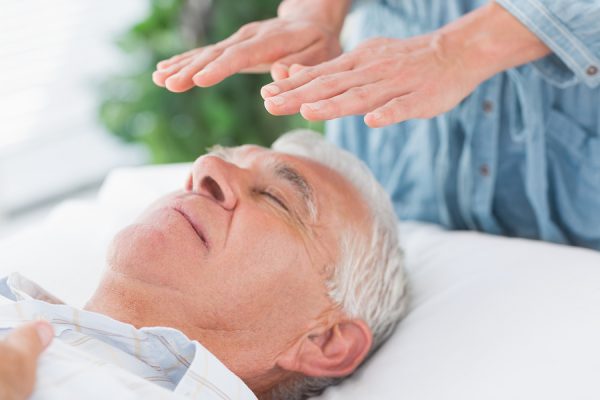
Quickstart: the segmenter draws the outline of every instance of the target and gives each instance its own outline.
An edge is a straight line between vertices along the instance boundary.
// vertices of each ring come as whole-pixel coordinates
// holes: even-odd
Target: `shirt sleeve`
[[[600,83],[600,1],[596,0],[495,0],[535,34],[552,50],[552,54],[533,63],[534,67],[550,82],[560,87],[567,87],[579,83],[583,83],[590,87],[597,87]]]

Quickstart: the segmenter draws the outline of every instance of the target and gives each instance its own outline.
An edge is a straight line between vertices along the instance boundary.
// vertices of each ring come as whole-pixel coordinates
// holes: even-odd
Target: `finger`
[[[281,55],[282,47],[271,46],[267,45],[264,38],[259,39],[251,39],[227,48],[215,59],[207,64],[205,68],[194,76],[194,81],[196,85],[203,87],[213,86],[228,77],[243,70],[248,69],[266,63],[271,63]]]
[[[165,86],[170,90],[174,92],[182,92],[190,89],[196,86],[194,78],[196,74],[204,68],[211,62],[220,56],[225,50],[217,47],[206,48],[205,51],[197,55],[185,66],[175,74],[168,78],[165,82]]]
[[[202,48],[196,48],[174,56],[166,60],[161,61],[156,65],[156,69],[159,71],[167,69],[183,60],[188,58],[198,52],[202,50]]]
[[[273,81],[277,81],[288,78],[290,76],[289,73],[289,66],[285,64],[277,62],[271,66],[270,71]]]
[[[180,71],[180,70],[191,63],[198,52],[185,58],[165,69],[154,71],[152,75],[153,82],[158,86],[165,87],[165,83],[167,79]]]
[[[293,76],[265,86],[262,88],[261,93],[264,99],[289,91],[306,84],[319,76],[328,75],[353,69],[354,63],[352,58],[343,55],[335,59],[312,67],[306,67]]]
[[[26,324],[25,324],[13,330],[7,337],[4,343],[29,359],[35,361],[43,350],[49,345],[53,338],[54,334],[52,326],[46,321],[38,321]]]
[[[289,72],[290,66],[299,63],[307,62],[309,60],[318,60],[323,52],[323,46],[317,41],[299,52],[287,56],[275,62],[271,68],[271,74],[275,82],[276,81],[287,78],[290,76]]]
[[[393,93],[396,91],[383,81],[377,82],[362,86],[355,86],[349,89],[340,95],[313,103],[306,103],[301,106],[300,112],[304,118],[311,121],[318,120],[327,120],[349,115],[364,114],[383,105],[397,94]]]
[[[286,65],[282,64],[275,64],[271,69],[271,75],[274,81],[282,80],[290,77],[294,75],[301,70],[307,67],[307,66],[299,64]]]
[[[372,74],[366,74],[362,71],[352,70],[333,74],[320,76],[304,85],[274,97],[268,97],[265,101],[265,107],[272,115],[287,115],[296,113],[299,111],[302,104],[314,103],[320,100],[329,99],[341,94],[354,87],[360,87],[377,81],[378,77]]]
[[[364,120],[367,125],[374,128],[381,127],[404,121],[409,119],[418,118],[429,118],[428,109],[428,104],[425,98],[413,92],[393,99],[381,106],[366,114]]]
[[[214,47],[222,50],[229,46],[242,41],[253,35],[257,29],[258,24],[254,23],[250,23],[242,27],[232,35],[225,39],[211,46],[207,46],[190,50],[162,61],[157,64],[157,70],[162,70],[167,69],[173,65],[179,63],[179,62],[194,56],[209,47]]]
[[[289,75],[292,76],[296,74],[303,69],[307,67],[306,65],[298,64],[292,64],[289,69]]]
[[[186,91],[195,86],[193,76],[205,67],[209,63],[218,57],[228,48],[237,44],[242,43],[248,38],[253,36],[258,28],[259,23],[251,23],[242,27],[235,33],[229,37],[213,45],[201,48],[194,51],[188,52],[187,56],[180,58],[179,62],[170,68],[170,74],[164,78],[163,86],[174,92],[181,92]],[[160,83],[160,70],[157,79]]]
[[[37,360],[40,354],[50,343],[54,335],[52,327],[48,322],[42,321],[37,321],[20,326],[13,330],[4,341],[0,342],[1,351],[8,360],[8,371],[5,364],[3,371],[6,375],[2,377],[7,379],[10,384],[8,388],[4,387],[2,392],[6,394],[6,389],[9,389],[12,398],[27,398],[33,390],[37,366]]]
[[[251,73],[265,73],[269,72],[271,65],[272,64],[263,63],[252,67],[246,68],[240,71],[240,73],[246,73],[250,74]]]

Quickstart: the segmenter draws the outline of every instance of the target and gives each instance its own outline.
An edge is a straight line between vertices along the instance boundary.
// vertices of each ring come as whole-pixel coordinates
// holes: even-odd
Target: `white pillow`
[[[104,268],[106,248],[117,231],[132,222],[148,205],[159,197],[183,186],[190,171],[190,164],[177,164],[173,165],[117,169],[106,178],[96,201],[68,201],[56,207],[45,220],[34,223],[29,227],[11,236],[0,241],[0,277],[16,271],[32,279],[64,301],[72,305],[82,307],[95,289]]]
[[[411,309],[392,337],[361,370],[338,387],[330,388],[319,398],[323,400],[346,399],[456,400],[509,399],[579,400],[600,398],[600,252],[527,240],[504,238],[469,232],[447,232],[433,226],[402,224],[401,231],[407,253],[409,278],[412,294]]]
[[[600,253],[586,250],[525,240],[501,238],[477,233],[444,231],[434,226],[414,223],[402,223],[400,232],[406,250],[411,296],[410,311],[393,336],[367,364],[341,385],[327,390],[319,399],[441,399],[447,400],[516,399],[600,399]],[[105,247],[116,230],[127,224],[155,197],[182,186],[190,165],[134,168],[116,171],[108,178],[96,202],[68,202],[58,207],[46,221],[0,243],[0,275],[17,269],[73,305],[81,306],[92,292],[102,271]]]

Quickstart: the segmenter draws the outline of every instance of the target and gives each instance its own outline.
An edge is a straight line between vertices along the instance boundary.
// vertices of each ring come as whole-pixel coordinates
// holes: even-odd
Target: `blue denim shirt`
[[[544,59],[497,75],[482,84],[453,110],[430,120],[413,120],[380,129],[367,128],[360,115],[327,122],[327,133],[330,140],[353,152],[366,162],[390,194],[399,219],[434,222],[451,229],[479,230],[495,234],[531,238],[592,248],[600,250],[600,87],[600,0],[498,0],[497,2],[515,16],[548,45],[554,53]],[[347,48],[351,49],[364,40],[376,36],[403,38],[434,30],[487,2],[472,0],[375,0],[357,2],[347,21]]]

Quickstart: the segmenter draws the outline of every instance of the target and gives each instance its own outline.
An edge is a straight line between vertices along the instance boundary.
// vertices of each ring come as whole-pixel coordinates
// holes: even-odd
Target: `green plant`
[[[102,100],[100,108],[100,119],[110,132],[127,141],[144,143],[150,149],[154,163],[179,162],[193,160],[208,147],[217,143],[228,146],[251,143],[267,146],[283,132],[296,127],[309,127],[321,130],[322,124],[310,124],[298,116],[286,117],[273,117],[265,111],[259,93],[260,87],[270,81],[269,75],[236,75],[211,88],[195,88],[187,92],[176,94],[154,85],[150,77],[157,62],[178,53],[221,40],[234,32],[244,23],[274,17],[279,0],[220,0],[211,2],[207,0],[151,0],[149,16],[131,28],[118,41],[119,47],[129,55],[133,69],[128,73],[110,78],[102,86]]]

